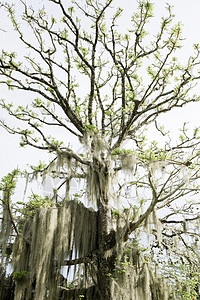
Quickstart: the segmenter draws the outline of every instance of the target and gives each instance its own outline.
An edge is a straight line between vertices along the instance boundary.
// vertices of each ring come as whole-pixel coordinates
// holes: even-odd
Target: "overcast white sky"
[[[5,130],[0,127],[0,135],[1,139],[0,150],[0,178],[18,166],[23,169],[27,163],[35,164],[39,160],[45,160],[46,154],[42,152],[37,153],[29,148],[23,149],[18,146],[19,137],[13,135],[9,135]],[[200,9],[200,0],[167,0],[169,4],[174,5],[174,11],[177,21],[181,21],[184,25],[183,34],[186,39],[184,42],[185,46],[180,50],[180,58],[184,61],[185,58],[192,54],[192,43],[200,43],[200,33],[199,35],[200,21],[199,15]],[[191,123],[191,126],[200,126],[199,122],[200,102],[199,104],[190,105],[190,106],[178,112],[172,112],[169,116],[164,118],[163,122],[173,130],[173,128],[181,127],[181,122],[187,121]],[[7,18],[0,9],[0,28],[6,29],[6,32],[0,31],[0,48],[8,49],[7,47],[14,51],[16,47],[20,50],[17,46],[17,40],[15,39],[10,26],[8,18]],[[1,90],[0,98],[6,98],[10,101],[19,100],[20,95],[16,93],[8,93],[6,89],[0,86],[0,92]],[[164,15],[164,9],[166,1],[162,0],[154,0],[155,8],[155,15],[160,16]],[[122,2],[125,9],[130,10],[130,7],[136,3],[136,0],[116,0],[118,7]],[[35,7],[44,3],[48,0],[29,0],[28,3],[32,3]],[[19,5],[20,1],[19,0],[7,1],[7,2]],[[2,111],[0,111],[0,117],[2,117]],[[158,27],[160,22],[157,22]]]

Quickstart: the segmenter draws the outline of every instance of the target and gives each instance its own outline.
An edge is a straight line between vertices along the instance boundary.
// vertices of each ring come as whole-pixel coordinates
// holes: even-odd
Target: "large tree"
[[[176,297],[198,297],[198,257],[197,249],[199,233],[198,226],[199,219],[197,194],[199,190],[199,130],[189,131],[185,123],[177,140],[172,139],[159,122],[161,114],[177,109],[177,116],[180,108],[200,98],[191,91],[199,79],[199,45],[194,45],[194,54],[187,59],[185,65],[179,64],[176,53],[181,47],[181,25],[175,24],[171,6],[166,6],[166,16],[162,18],[157,33],[148,33],[148,27],[153,15],[153,4],[149,1],[135,1],[138,7],[131,17],[129,29],[121,22],[128,14],[120,8],[115,8],[115,0],[93,1],[89,0],[79,1],[50,0],[45,3],[46,7],[37,12],[20,0],[23,10],[21,21],[17,20],[13,6],[5,3],[0,6],[7,11],[22,45],[19,55],[24,57],[19,60],[16,53],[3,50],[0,57],[0,82],[13,91],[20,90],[25,93],[21,103],[1,101],[0,107],[17,120],[17,127],[13,128],[1,119],[1,126],[11,133],[21,135],[21,147],[29,146],[51,153],[52,160],[45,164],[41,162],[25,173],[28,179],[41,175],[44,181],[47,176],[60,179],[60,185],[52,191],[52,198],[32,194],[26,202],[11,203],[11,198],[19,171],[15,170],[2,179],[1,186],[2,218],[1,233],[2,287],[8,280],[3,272],[12,257],[15,299],[117,299],[168,299],[172,296],[158,275],[153,274],[153,268],[158,269],[157,273],[167,277],[177,289]],[[145,256],[141,254],[140,240],[149,245]],[[75,178],[80,185],[80,191],[73,193],[72,184]],[[56,134],[60,130],[64,136],[62,141],[49,134],[50,130]],[[149,127],[159,141],[144,133]],[[75,151],[77,143],[83,145],[82,151]],[[65,196],[60,198],[64,186],[66,191]],[[6,300],[6,289],[1,287],[3,293]]]

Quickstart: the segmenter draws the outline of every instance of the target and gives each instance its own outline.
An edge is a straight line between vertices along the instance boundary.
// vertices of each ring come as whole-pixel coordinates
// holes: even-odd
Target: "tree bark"
[[[98,242],[97,261],[97,283],[99,294],[99,300],[112,300],[111,284],[111,280],[110,276],[113,272],[115,265],[115,254],[108,255],[107,252],[110,249],[115,245],[115,233],[113,229],[112,219],[111,214],[111,210],[109,207],[109,198],[108,191],[110,190],[109,183],[110,183],[109,176],[108,165],[99,165],[99,171],[95,174],[99,177],[97,181],[99,186],[98,187],[97,203],[98,207],[98,220],[97,224],[98,228],[97,233],[98,231],[98,239],[97,237]]]

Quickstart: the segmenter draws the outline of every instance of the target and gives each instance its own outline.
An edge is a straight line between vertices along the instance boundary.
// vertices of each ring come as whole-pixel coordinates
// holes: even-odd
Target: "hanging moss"
[[[27,221],[24,226],[23,231],[23,239],[21,235],[16,239],[13,256],[14,274],[25,274],[22,280],[15,280],[15,291],[14,300],[59,299],[66,299],[66,300],[83,298],[88,300],[99,299],[99,289],[97,283],[99,276],[98,272],[103,271],[102,276],[110,286],[110,299],[115,300],[169,300],[169,289],[159,277],[153,273],[151,263],[147,262],[137,248],[137,244],[128,242],[124,243],[121,238],[128,225],[126,218],[122,217],[120,213],[116,216],[111,214],[109,221],[112,226],[108,231],[108,237],[112,232],[114,233],[113,240],[107,241],[107,245],[102,253],[98,252],[98,232],[97,228],[98,224],[98,213],[92,209],[85,207],[83,203],[76,201],[69,201],[61,207],[54,206],[49,208],[42,207],[38,209],[33,219]],[[61,271],[65,265],[65,272]],[[98,268],[102,264],[102,268]]]
[[[57,152],[57,161],[56,168],[58,173],[62,167],[66,166],[69,173],[70,176],[72,164],[72,158],[70,154],[68,153],[62,152],[64,153],[60,152]]]
[[[12,238],[11,238],[13,231],[12,223],[10,219],[10,217],[8,205],[7,193],[4,192],[4,194],[2,204],[2,216],[0,226],[0,245],[1,257],[0,255],[1,263],[1,270],[5,271],[6,273],[6,268],[9,263],[10,259],[9,258],[12,251]]]
[[[152,271],[152,267],[150,263],[146,261],[136,248],[125,248],[129,251],[125,251],[123,259],[117,261],[116,265],[115,274],[112,279],[112,299],[115,300],[166,300],[171,299],[170,296],[171,292],[169,288],[161,277],[155,275]]]
[[[20,237],[16,240],[14,250],[14,270],[15,274],[20,274],[20,272],[27,272],[31,275],[26,280],[20,281],[16,281],[15,296],[15,300],[30,299],[46,299],[48,294],[48,299],[54,299],[58,297],[62,289],[66,288],[70,281],[76,281],[76,288],[81,288],[82,282],[82,275],[85,271],[85,264],[78,264],[74,269],[74,276],[69,269],[70,279],[67,279],[63,288],[60,282],[61,278],[61,269],[65,264],[67,260],[85,257],[96,249],[96,213],[91,209],[87,209],[82,203],[75,201],[69,201],[64,207],[40,208],[35,215],[33,221],[29,220],[25,225],[23,235],[31,242],[31,246],[27,245],[25,241]],[[88,278],[92,276],[89,271]],[[90,283],[85,283],[87,287]]]
[[[125,153],[121,155],[121,163],[122,169],[126,172],[130,173],[133,172],[133,171],[138,160],[137,161],[137,156],[135,154],[129,153]]]

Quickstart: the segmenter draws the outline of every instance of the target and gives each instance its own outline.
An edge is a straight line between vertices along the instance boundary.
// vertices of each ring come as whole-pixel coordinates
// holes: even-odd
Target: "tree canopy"
[[[183,124],[179,138],[175,141],[160,123],[160,116],[174,109],[178,109],[192,102],[198,102],[200,98],[193,91],[199,80],[200,48],[198,44],[194,44],[194,53],[187,58],[184,65],[179,63],[178,54],[182,46],[182,33],[181,24],[176,24],[171,6],[166,5],[166,16],[162,18],[156,34],[151,34],[148,29],[153,18],[153,4],[149,1],[136,1],[137,9],[131,15],[129,29],[121,23],[127,12],[115,7],[115,0],[93,1],[89,0],[65,2],[61,0],[50,0],[45,3],[46,7],[37,11],[20,0],[24,12],[20,20],[16,17],[14,6],[1,2],[1,8],[6,10],[22,45],[22,53],[2,51],[0,58],[0,83],[12,91],[24,91],[24,99],[19,103],[1,100],[0,107],[16,120],[17,127],[12,127],[1,118],[0,125],[10,133],[20,135],[22,147],[30,146],[51,154],[51,161],[32,166],[25,172],[15,170],[2,179],[0,187],[2,193],[1,258],[4,271],[11,257],[14,263],[15,299],[32,299],[31,289],[36,286],[36,299],[50,299],[58,289],[67,290],[67,299],[71,299],[74,289],[87,296],[83,290],[89,290],[94,286],[98,287],[93,296],[100,299],[132,299],[124,292],[119,292],[116,279],[126,268],[136,264],[128,253],[135,257],[135,251],[144,252],[143,265],[149,263],[158,273],[167,278],[169,285],[176,286],[175,299],[197,299],[199,280],[199,211],[199,127],[188,131],[187,124]],[[15,178],[20,175],[26,177],[27,181],[40,175],[44,182],[47,176],[60,179],[60,185],[52,191],[52,197],[44,197],[33,193],[27,201],[12,202],[12,193],[15,187]],[[75,268],[73,284],[69,284],[70,270],[64,275],[66,283],[52,284],[54,290],[49,289],[54,280],[46,271],[61,275],[62,266],[80,266]],[[143,291],[134,296],[144,300],[150,292],[143,282]],[[31,285],[29,292],[26,284],[18,279],[30,273]],[[79,182],[80,190],[75,193],[71,189],[74,178]],[[59,140],[50,133],[63,132],[63,140]],[[157,140],[146,134],[148,127],[154,132]],[[8,246],[14,243],[14,250],[8,255]],[[77,151],[77,144],[83,145],[82,152]],[[149,246],[143,250],[140,239]],[[64,187],[66,196],[60,198]],[[130,284],[130,294],[135,288]],[[53,257],[57,262],[52,266]]]

